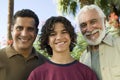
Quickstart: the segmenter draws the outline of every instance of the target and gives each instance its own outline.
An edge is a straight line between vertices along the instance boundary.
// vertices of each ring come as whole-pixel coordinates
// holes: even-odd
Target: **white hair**
[[[92,4],[93,5],[86,5],[82,8],[80,10],[77,15],[76,19],[79,26],[80,18],[81,20],[80,15],[83,13],[81,12],[86,12],[88,10],[96,10],[97,13],[98,11],[98,15],[103,18],[105,18],[106,17],[104,13],[101,8],[96,5]]]
[[[86,39],[88,38],[84,35],[83,35],[85,39],[88,43],[90,45],[98,45],[100,42],[101,44],[101,42],[105,35],[105,25],[104,21],[106,17],[104,13],[101,8],[96,5],[92,4],[93,5],[87,5],[80,9],[79,14],[78,12],[77,18],[76,16],[78,26],[81,26],[79,25],[80,23],[81,18],[81,14],[83,14],[83,13],[88,11],[89,10],[95,10],[99,16],[100,18],[101,16],[103,30],[98,29],[100,34],[100,36],[96,39],[92,40]],[[94,31],[93,30],[93,32],[94,32]]]

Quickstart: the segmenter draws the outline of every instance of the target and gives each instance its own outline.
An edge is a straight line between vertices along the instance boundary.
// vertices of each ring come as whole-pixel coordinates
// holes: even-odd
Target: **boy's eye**
[[[61,32],[63,33],[67,33],[69,32],[65,30],[63,31]]]
[[[54,33],[50,33],[50,36],[54,36],[56,34]]]

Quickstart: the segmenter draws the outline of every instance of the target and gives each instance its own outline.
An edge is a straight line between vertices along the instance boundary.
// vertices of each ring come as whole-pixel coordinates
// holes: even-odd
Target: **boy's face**
[[[55,23],[54,26],[54,30],[50,33],[49,40],[49,44],[52,49],[54,55],[54,53],[59,53],[71,50],[69,48],[71,41],[70,36],[68,32],[68,30],[67,32],[63,24],[58,22],[59,23]]]

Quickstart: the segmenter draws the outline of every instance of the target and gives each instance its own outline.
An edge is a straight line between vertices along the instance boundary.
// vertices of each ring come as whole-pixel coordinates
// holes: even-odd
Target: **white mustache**
[[[85,36],[94,34],[95,33],[100,31],[101,30],[97,29],[91,32],[87,32],[84,34]]]

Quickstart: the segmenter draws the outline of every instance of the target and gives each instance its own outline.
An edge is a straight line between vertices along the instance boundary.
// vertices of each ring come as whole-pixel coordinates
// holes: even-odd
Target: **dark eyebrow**
[[[67,29],[65,28],[61,31],[67,31]]]
[[[97,21],[97,19],[90,19],[92,20],[87,20],[90,21]],[[82,24],[86,24],[86,22],[81,22],[80,25]]]

